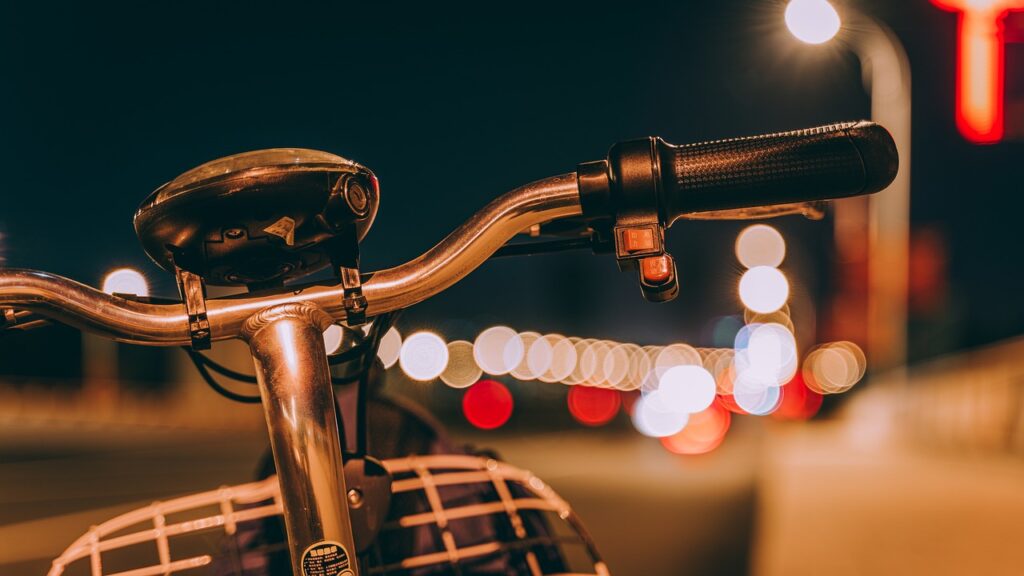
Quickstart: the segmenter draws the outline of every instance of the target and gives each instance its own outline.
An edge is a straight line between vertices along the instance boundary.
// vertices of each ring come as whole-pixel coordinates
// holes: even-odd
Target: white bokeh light
[[[130,268],[122,268],[111,271],[106,275],[102,284],[102,292],[109,294],[130,294],[142,297],[149,296],[149,290],[148,283],[144,276],[139,272]]]
[[[528,370],[534,379],[538,379],[549,371],[554,358],[553,342],[545,336],[542,336],[533,341],[527,348],[526,359]]]
[[[686,426],[689,420],[689,412],[675,412],[663,409],[655,394],[639,397],[634,407],[632,419],[635,428],[642,434],[649,437],[661,437],[670,436],[679,432]]]
[[[766,387],[783,385],[795,374],[797,367],[797,354],[795,338],[788,328],[778,323],[748,324],[737,334],[734,362],[738,381],[749,389],[762,389]]]
[[[544,337],[550,342],[553,342],[552,347],[552,361],[549,370],[544,374],[538,377],[541,381],[550,383],[567,380],[575,368],[578,360],[576,349],[574,344],[570,339],[560,335],[552,334]]]
[[[738,406],[751,415],[760,416],[767,415],[777,409],[781,395],[780,387],[767,387],[759,391],[753,391],[741,390],[738,385],[733,397]]]
[[[791,0],[785,11],[785,22],[790,32],[798,39],[809,44],[821,44],[830,40],[839,32],[841,25],[841,20],[835,8],[826,0]]]
[[[473,344],[464,340],[456,340],[447,345],[449,356],[447,367],[440,375],[441,380],[447,385],[453,388],[466,388],[477,382],[482,375],[482,371],[476,363],[473,354]]]
[[[377,353],[385,368],[390,368],[398,362],[402,345],[402,338],[400,333],[395,327],[391,327],[382,338]]]
[[[522,340],[516,331],[506,326],[495,326],[482,331],[474,342],[474,358],[483,371],[489,374],[496,375],[507,374],[521,363],[525,354],[525,348]]]
[[[509,374],[517,379],[525,381],[532,380],[537,378],[537,374],[531,370],[528,360],[528,353],[532,346],[538,339],[542,338],[542,334],[533,331],[519,332],[519,338],[526,352],[517,365],[510,370]]]
[[[657,401],[662,403],[661,409],[673,412],[695,413],[700,412],[708,408],[714,400],[716,393],[716,384],[712,375],[701,366],[689,365],[680,365],[668,369],[660,375],[658,390],[649,396],[655,397]]]
[[[411,379],[419,381],[430,381],[441,375],[447,366],[449,359],[449,351],[445,342],[439,335],[430,332],[422,331],[413,334],[406,338],[401,347],[399,358],[399,364],[404,373]]]
[[[773,227],[763,224],[755,224],[746,228],[738,235],[735,248],[737,258],[744,267],[749,268],[760,266],[778,267],[784,260],[786,253],[786,244],[781,234]]]
[[[338,350],[342,343],[344,335],[344,330],[339,324],[331,324],[323,333],[323,338],[325,345],[325,349],[328,355],[334,354]]]
[[[784,274],[776,268],[767,266],[756,266],[746,271],[741,278],[739,284],[739,292],[740,298],[746,308],[759,313],[771,313],[781,308],[786,302],[789,296],[789,284]]]

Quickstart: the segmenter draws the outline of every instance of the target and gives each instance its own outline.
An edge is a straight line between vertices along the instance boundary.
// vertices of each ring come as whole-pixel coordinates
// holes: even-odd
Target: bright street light
[[[840,17],[834,7],[826,0],[791,0],[785,11],[785,21],[791,33],[800,40],[809,44],[821,44],[831,39],[839,32],[841,25]]]
[[[144,297],[149,296],[149,290],[148,283],[143,275],[139,272],[130,268],[120,268],[112,271],[105,276],[102,286],[102,291],[108,294],[129,294]]]

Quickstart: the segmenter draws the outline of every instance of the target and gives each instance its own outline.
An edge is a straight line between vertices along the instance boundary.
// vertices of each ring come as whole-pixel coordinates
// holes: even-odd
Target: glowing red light
[[[781,390],[781,402],[777,410],[771,416],[780,420],[807,420],[814,416],[821,408],[823,396],[819,393],[809,389],[804,381],[802,371],[798,371],[792,380],[783,386]]]
[[[956,99],[956,118],[958,127],[965,138],[975,143],[996,143],[1004,137],[1005,65],[1005,37],[1004,20],[1010,12],[1024,10],[1024,0],[932,0],[933,4],[941,8],[959,13],[958,28],[957,80]]]
[[[710,452],[719,446],[725,437],[731,422],[731,413],[716,400],[708,408],[701,412],[691,414],[687,425],[678,433],[661,439],[662,445],[671,452],[682,455],[691,455],[702,454]]]
[[[466,390],[463,396],[462,405],[464,415],[470,423],[480,429],[489,430],[498,428],[508,421],[513,411],[514,401],[510,391],[500,382],[493,380],[481,380]]]
[[[577,385],[570,388],[567,400],[569,410],[574,419],[587,426],[601,426],[612,420],[617,414],[622,404],[621,394],[615,390]]]

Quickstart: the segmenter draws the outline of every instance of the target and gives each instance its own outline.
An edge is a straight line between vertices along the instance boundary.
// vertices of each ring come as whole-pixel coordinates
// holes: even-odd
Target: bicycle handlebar
[[[677,219],[712,215],[719,218],[761,216],[801,212],[799,202],[875,192],[890,183],[896,172],[895,148],[885,129],[871,123],[850,123],[803,131],[677,147],[649,138],[647,171],[638,170],[637,156],[618,156],[614,147],[605,166],[627,159],[632,173],[654,181],[659,210],[666,225]],[[367,317],[407,307],[440,293],[475,269],[511,238],[537,224],[587,214],[586,207],[617,200],[623,181],[612,178],[606,198],[586,193],[593,188],[593,172],[586,176],[583,164],[580,172],[546,178],[519,188],[495,199],[426,253],[397,267],[364,275],[363,292]],[[31,311],[122,342],[161,346],[190,345],[189,319],[183,304],[151,304],[110,295],[60,276],[32,270],[0,269],[0,307]],[[250,294],[206,300],[212,341],[237,337],[245,321],[259,310],[286,303],[311,302],[339,321],[346,320],[344,287],[339,284],[290,287],[286,292],[262,295]],[[778,205],[778,210],[761,210],[756,207]],[[662,179],[659,167],[672,166]]]

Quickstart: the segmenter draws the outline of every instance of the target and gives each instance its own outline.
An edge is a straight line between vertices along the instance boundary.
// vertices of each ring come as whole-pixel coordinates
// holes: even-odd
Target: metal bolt
[[[362,507],[363,503],[363,495],[361,491],[353,488],[348,491],[348,499],[351,507],[357,509]]]
[[[351,210],[356,214],[361,216],[365,214],[368,207],[369,199],[366,191],[360,183],[353,181],[347,186],[346,193],[346,200]]]

